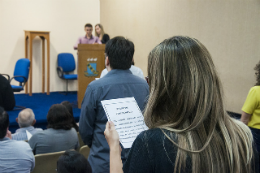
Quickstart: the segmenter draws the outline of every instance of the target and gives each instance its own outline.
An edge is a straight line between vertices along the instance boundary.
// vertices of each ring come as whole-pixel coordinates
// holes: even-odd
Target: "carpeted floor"
[[[67,95],[64,95],[58,92],[52,92],[48,95],[40,93],[34,93],[31,97],[27,94],[15,94],[16,105],[23,106],[27,108],[31,108],[34,112],[35,114],[36,122],[35,127],[39,127],[45,129],[47,124],[47,122],[46,117],[49,109],[53,104],[57,104],[62,102],[63,101],[67,101],[71,102],[71,103],[76,106],[73,106],[73,112],[76,122],[78,122],[80,114],[80,109],[78,109],[76,105],[77,103],[77,92],[70,92],[69,91]],[[17,123],[15,119],[17,118],[18,114],[21,110],[15,110],[11,111],[8,111],[10,123],[9,130],[13,133],[18,128],[19,128]]]

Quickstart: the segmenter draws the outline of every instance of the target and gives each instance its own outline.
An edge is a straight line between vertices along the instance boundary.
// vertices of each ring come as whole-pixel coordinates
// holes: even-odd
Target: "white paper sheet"
[[[32,136],[32,134],[28,131],[26,129],[26,132],[28,140],[29,141]]]
[[[132,144],[138,135],[143,131],[148,129],[144,122],[144,118],[136,101],[133,96],[128,98],[125,98],[106,100],[101,101],[103,107],[107,117],[109,121],[112,121],[115,125],[116,131],[118,132],[120,141],[124,148],[131,148]]]

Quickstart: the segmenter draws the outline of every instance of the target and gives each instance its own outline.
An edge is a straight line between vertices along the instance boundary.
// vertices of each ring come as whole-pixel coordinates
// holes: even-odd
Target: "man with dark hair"
[[[81,154],[76,151],[70,150],[71,151],[67,151],[62,155],[60,156],[57,162],[57,172],[60,173],[92,173],[92,170],[90,165],[87,159]]]
[[[107,100],[128,97],[134,97],[142,111],[145,107],[145,103],[149,93],[149,88],[147,82],[139,77],[133,75],[129,69],[131,65],[134,53],[134,44],[130,41],[122,37],[115,37],[107,42],[105,51],[106,55],[106,65],[109,72],[104,77],[90,83],[86,89],[85,96],[82,103],[81,110],[79,130],[81,136],[85,144],[91,147],[89,157],[88,159],[92,168],[93,173],[98,173],[109,172],[109,147],[106,141],[104,134],[107,118],[101,103],[102,100]],[[124,163],[128,152],[121,145],[122,149],[121,157]]]
[[[84,31],[85,29],[86,35],[82,37],[79,37],[75,45],[74,44],[74,49],[77,50],[78,46],[78,44],[102,44],[102,43],[99,39],[98,37],[92,35],[93,27],[90,23],[87,23],[85,26]]]
[[[0,172],[9,173],[19,172],[20,173],[27,173],[32,171],[35,165],[35,159],[31,149],[28,143],[21,141],[11,140],[11,133],[8,129],[9,125],[9,117],[8,113],[4,111],[4,110],[1,106],[0,109],[0,156],[1,154],[0,161]]]

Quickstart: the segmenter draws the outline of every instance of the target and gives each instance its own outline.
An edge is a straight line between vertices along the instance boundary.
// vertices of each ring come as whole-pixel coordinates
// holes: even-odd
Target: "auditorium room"
[[[152,173],[260,173],[260,17],[260,0],[100,0],[0,0],[0,173],[9,173]]]

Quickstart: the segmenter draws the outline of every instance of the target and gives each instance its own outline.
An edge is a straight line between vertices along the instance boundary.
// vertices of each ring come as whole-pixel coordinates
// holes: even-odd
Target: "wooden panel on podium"
[[[84,97],[85,92],[88,85],[91,81],[95,80],[95,78],[99,78],[103,69],[105,68],[105,54],[104,56],[105,50],[105,45],[103,44],[79,44],[78,47],[78,107],[81,108],[81,104]]]

